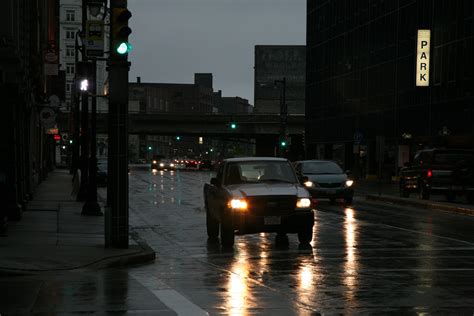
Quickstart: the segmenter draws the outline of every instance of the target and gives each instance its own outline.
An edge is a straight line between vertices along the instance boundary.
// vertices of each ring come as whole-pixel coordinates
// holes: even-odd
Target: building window
[[[66,10],[66,21],[74,22],[75,20],[75,11],[73,10]]]
[[[67,46],[66,49],[66,57],[75,57],[75,48],[72,46]]]
[[[71,40],[75,39],[75,30],[66,30],[66,39],[70,39]]]
[[[67,64],[66,69],[66,74],[74,74],[75,70],[75,68],[74,64]]]
[[[66,92],[71,92],[72,88],[72,81],[71,83],[70,81],[66,83]]]

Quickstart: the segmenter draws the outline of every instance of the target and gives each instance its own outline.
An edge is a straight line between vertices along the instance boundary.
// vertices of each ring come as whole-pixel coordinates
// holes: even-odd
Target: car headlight
[[[158,162],[155,160],[153,160],[153,164],[156,164]]]
[[[296,207],[297,208],[309,208],[311,205],[311,200],[308,198],[300,198],[297,200]]]
[[[352,180],[346,180],[345,184],[347,188],[348,187],[351,187],[353,185],[354,181]]]
[[[304,185],[307,187],[313,187],[314,185],[315,184],[311,181],[308,181],[304,182]]]
[[[175,165],[176,164],[172,163],[171,162],[170,167],[174,167]]]
[[[239,210],[243,211],[247,210],[248,206],[247,202],[245,200],[241,199],[231,199],[228,204],[229,208],[231,208],[235,210]]]
[[[166,165],[163,163],[158,164],[161,166],[159,167],[164,167]]]

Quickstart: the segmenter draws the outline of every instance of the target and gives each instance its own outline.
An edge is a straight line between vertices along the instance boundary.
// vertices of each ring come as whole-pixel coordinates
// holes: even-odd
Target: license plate
[[[264,225],[280,225],[281,223],[281,217],[279,216],[265,216],[264,219]]]

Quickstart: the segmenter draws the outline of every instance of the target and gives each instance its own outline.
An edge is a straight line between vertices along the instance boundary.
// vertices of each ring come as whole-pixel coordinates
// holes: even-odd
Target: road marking
[[[152,292],[159,300],[169,308],[179,315],[209,315],[206,311],[200,308],[178,292],[168,287],[164,282],[160,280],[155,276],[152,275],[152,272],[129,272],[129,274],[146,288]]]
[[[152,293],[168,307],[179,315],[209,315],[208,313],[196,305],[180,294],[176,291],[171,289],[164,289],[162,290],[153,290]]]

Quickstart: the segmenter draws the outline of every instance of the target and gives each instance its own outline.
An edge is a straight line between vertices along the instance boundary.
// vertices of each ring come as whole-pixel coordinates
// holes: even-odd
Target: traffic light
[[[287,144],[285,140],[281,140],[280,143],[281,147],[286,147]]]
[[[151,151],[152,150],[152,146],[148,146],[148,150]]]
[[[112,30],[111,34],[112,38],[112,45],[111,52],[116,56],[121,56],[126,57],[131,50],[132,46],[129,42],[128,38],[132,31],[128,25],[128,21],[132,15],[130,11],[125,8],[113,8],[112,13]]]
[[[237,128],[237,124],[234,122],[233,121],[230,125],[231,129],[236,129]]]
[[[179,141],[180,141],[181,137],[180,139],[180,136],[176,136],[176,140]]]

